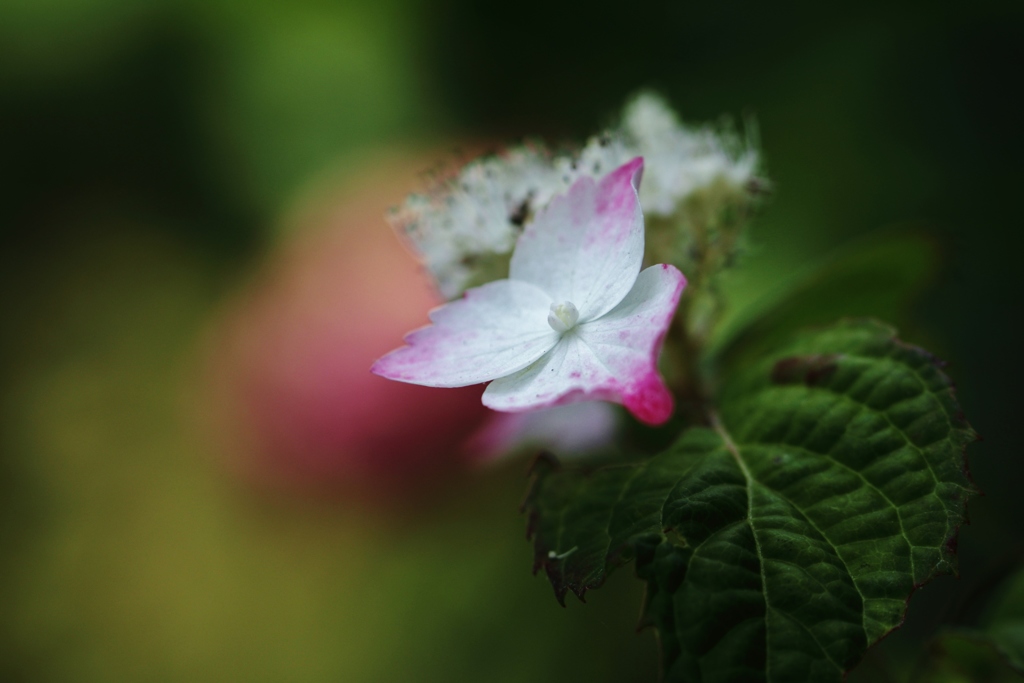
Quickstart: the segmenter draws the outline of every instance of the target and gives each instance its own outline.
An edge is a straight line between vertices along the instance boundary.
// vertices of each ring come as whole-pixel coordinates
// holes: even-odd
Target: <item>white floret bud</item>
[[[563,333],[573,328],[576,324],[579,318],[579,312],[576,306],[570,301],[565,301],[558,304],[552,303],[550,309],[547,320],[549,325],[558,333]]]

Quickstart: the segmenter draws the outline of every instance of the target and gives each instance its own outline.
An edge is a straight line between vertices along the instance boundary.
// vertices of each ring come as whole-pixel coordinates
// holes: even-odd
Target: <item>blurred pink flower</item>
[[[246,476],[273,483],[288,482],[329,489],[345,483],[413,486],[459,465],[464,438],[476,430],[489,412],[480,403],[480,386],[450,392],[389,382],[365,371],[373,360],[400,341],[405,330],[427,321],[427,312],[442,301],[427,276],[383,220],[386,209],[400,200],[427,162],[406,156],[364,164],[358,180],[349,181],[306,204],[282,244],[272,252],[257,274],[229,303],[217,322],[210,365],[214,420],[225,451]]]

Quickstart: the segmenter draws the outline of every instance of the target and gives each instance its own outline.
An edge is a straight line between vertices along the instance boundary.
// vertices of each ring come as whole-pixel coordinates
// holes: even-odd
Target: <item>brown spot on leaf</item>
[[[835,371],[841,354],[817,354],[804,356],[796,356],[783,359],[777,362],[772,369],[771,378],[772,382],[778,384],[804,384],[808,386],[816,386],[827,380]]]

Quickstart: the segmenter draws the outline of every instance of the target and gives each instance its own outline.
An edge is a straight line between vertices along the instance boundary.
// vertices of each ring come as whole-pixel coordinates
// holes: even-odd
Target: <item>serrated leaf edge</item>
[[[965,524],[969,524],[968,506],[971,495],[983,495],[971,476],[966,450],[968,445],[981,439],[968,422],[956,397],[955,384],[943,371],[947,363],[925,349],[905,342],[898,337],[895,328],[880,321],[868,318],[845,318],[830,326],[816,326],[819,330],[840,325],[867,324],[884,331],[890,342],[927,360],[939,373],[946,386],[957,409],[950,417],[963,432],[958,444],[962,470],[967,486],[961,488],[957,501],[963,503],[963,520],[954,526],[943,544],[955,556],[960,529]],[[539,512],[529,504],[545,473],[560,470],[561,466],[551,454],[541,454],[530,469],[530,485],[520,509],[528,515],[527,539],[534,541],[534,575],[543,567],[551,583],[557,600],[564,607],[566,594],[570,590],[584,603],[587,591],[601,587],[612,571],[632,558],[622,559],[621,549],[609,549],[606,555],[606,566],[598,579],[574,586],[567,583],[562,585],[557,573],[558,561],[548,556],[549,549],[541,546],[536,534]],[[743,459],[739,456],[738,449],[715,412],[710,415],[712,427],[720,437],[746,479],[748,499],[747,523],[754,529],[750,516],[753,478]],[[958,566],[953,562],[944,567],[937,564],[921,582],[915,581],[905,601],[899,622],[873,642],[868,642],[868,649],[898,630],[905,622],[910,601],[917,590],[937,577],[948,574],[958,576]],[[637,627],[638,632],[654,624],[647,616],[647,595],[645,594],[641,615]],[[757,548],[761,569],[762,588],[765,578],[759,542]],[[588,476],[604,468],[598,468],[584,475]],[[839,668],[845,675],[850,669]],[[768,608],[767,594],[765,590],[765,603]],[[635,539],[626,544],[635,544]],[[661,638],[657,633],[660,647]]]

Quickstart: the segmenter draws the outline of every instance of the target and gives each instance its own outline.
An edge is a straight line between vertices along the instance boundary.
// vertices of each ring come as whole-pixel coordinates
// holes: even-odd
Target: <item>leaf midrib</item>
[[[771,661],[769,645],[769,626],[768,613],[772,608],[769,601],[765,571],[765,565],[761,545],[754,526],[752,513],[753,505],[753,489],[754,479],[731,437],[722,424],[717,412],[711,411],[709,415],[712,427],[722,440],[726,450],[730,453],[746,480],[747,498],[747,522],[750,527],[758,560],[762,591],[765,603],[765,673],[766,681],[771,681]]]
[[[774,611],[787,616],[810,635],[826,659],[842,672],[846,669],[836,662],[810,629],[784,610],[770,605],[765,568],[765,561],[753,517],[753,485],[758,485],[777,495],[798,511],[811,527],[835,550],[836,547],[799,506],[796,505],[785,496],[755,479],[740,453],[740,448],[732,439],[716,412],[712,411],[709,415],[712,427],[722,440],[723,444],[736,463],[746,481],[747,497],[747,523],[751,530],[759,565],[759,569],[765,606],[765,671],[766,681],[771,681],[771,660],[769,642],[769,612]],[[866,611],[863,606],[867,599],[856,584],[854,577],[844,559],[836,552],[836,556],[842,564],[861,600],[861,628],[867,642],[867,630],[864,621]],[[908,547],[912,546],[904,534]]]
[[[904,444],[918,454],[928,471],[933,483],[932,491],[924,495],[936,495],[937,488],[941,482],[926,454],[925,449],[939,442],[953,442],[949,432],[943,437],[924,445],[918,445],[911,440],[904,429],[896,425],[888,413],[889,409],[906,401],[927,395],[935,402],[944,414],[948,414],[939,398],[939,393],[928,386],[916,368],[888,353],[878,356],[844,352],[842,358],[871,362],[885,362],[903,369],[911,375],[921,388],[920,392],[912,396],[902,398],[883,409],[869,405],[868,400],[878,389],[880,383],[876,383],[862,401],[842,392],[837,391],[827,386],[819,386],[815,388],[854,406],[860,411],[879,416],[903,440]],[[923,547],[912,543],[905,529],[902,510],[880,489],[868,481],[861,472],[840,462],[827,453],[820,453],[795,444],[779,444],[787,447],[798,448],[825,458],[857,475],[868,486],[884,498],[895,509],[900,528],[901,536],[910,548]],[[911,551],[909,558],[913,580],[918,582],[918,573],[914,556]],[[767,443],[757,443],[748,445],[772,446]],[[962,491],[968,491],[964,486],[958,486]],[[750,471],[743,471],[746,476]]]

